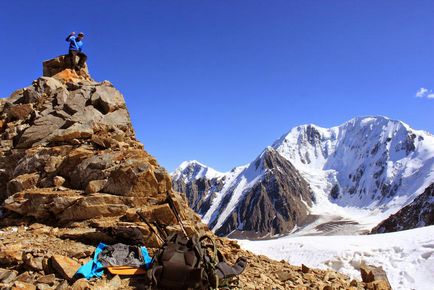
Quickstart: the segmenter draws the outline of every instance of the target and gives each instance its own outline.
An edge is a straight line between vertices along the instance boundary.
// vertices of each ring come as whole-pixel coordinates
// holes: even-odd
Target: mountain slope
[[[218,174],[209,180],[204,176],[192,179],[192,172],[209,171],[205,166],[197,170],[198,163],[193,162],[186,166],[179,168],[173,175],[174,188],[180,191],[184,189],[191,206],[202,216],[204,221],[219,235],[261,237],[289,232],[297,225],[303,224],[308,216],[308,208],[312,203],[312,196],[308,185],[291,164],[273,149],[269,147],[262,152],[255,161],[246,166],[238,167],[226,174]]]
[[[405,123],[380,116],[355,118],[339,126],[328,128],[322,128],[312,124],[295,127],[272,144],[274,152],[288,161],[291,166],[291,172],[298,172],[314,193],[314,202],[308,209],[317,219],[309,225],[297,228],[298,234],[317,234],[360,233],[368,231],[374,226],[409,203],[434,181],[434,138],[430,133],[412,129]],[[212,213],[219,212],[222,193],[235,182],[238,191],[243,196],[247,189],[251,191],[255,183],[262,182],[261,172],[253,172],[251,168],[253,162],[245,166],[238,167],[226,174],[219,173],[208,178],[204,175],[199,178],[192,178],[187,174],[180,174],[181,169],[177,170],[173,178],[174,187],[178,190],[186,193],[191,205],[216,232],[222,225],[222,219],[228,218],[229,214],[219,215],[218,222]],[[246,172],[249,167],[251,172],[245,183],[237,183],[237,177]],[[245,225],[246,220],[239,220],[231,224]],[[242,208],[231,203],[230,210]],[[210,171],[210,167],[204,167],[200,170]],[[229,233],[229,228],[219,233]],[[287,227],[283,232],[289,232]]]
[[[383,221],[372,230],[371,233],[381,233],[398,231],[427,226],[434,225],[434,182],[420,195],[411,203],[401,209],[396,213],[390,216],[390,217]]]

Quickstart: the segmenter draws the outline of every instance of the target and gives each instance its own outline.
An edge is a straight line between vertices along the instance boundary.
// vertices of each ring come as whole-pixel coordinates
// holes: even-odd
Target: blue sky
[[[404,1],[399,0],[365,1],[277,1],[188,1],[106,1],[31,1],[0,1],[0,18],[1,38],[0,97],[8,97],[14,90],[28,85],[42,73],[42,61],[67,52],[67,43],[63,40],[70,31],[85,31],[85,47],[92,76],[97,80],[109,80],[124,94],[138,138],[169,172],[184,160],[196,159],[219,170],[225,171],[254,159],[264,148],[291,128],[300,124],[313,123],[326,127],[338,125],[356,116],[381,115],[402,120],[415,128],[434,132],[434,100],[427,97],[434,89],[434,0]],[[422,87],[426,90],[422,97],[415,97]]]

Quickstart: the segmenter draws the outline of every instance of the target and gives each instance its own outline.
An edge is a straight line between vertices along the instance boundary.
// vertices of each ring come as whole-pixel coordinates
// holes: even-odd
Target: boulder
[[[17,271],[14,270],[0,269],[0,282],[6,284],[12,282],[16,279],[17,275]]]
[[[91,98],[92,105],[104,114],[110,113],[120,108],[125,109],[125,101],[121,93],[112,86],[98,86],[92,95]]]
[[[36,282],[39,283],[46,284],[50,286],[53,286],[55,284],[56,280],[56,278],[54,274],[48,274],[50,275],[45,275],[38,278]]]
[[[19,148],[25,148],[30,146],[37,142],[40,144],[44,141],[44,139],[57,129],[59,129],[64,125],[65,121],[64,119],[51,114],[43,116],[35,120],[34,125],[25,130],[18,143],[16,147]]]
[[[36,286],[31,283],[24,282],[18,281],[17,280],[14,284],[14,285],[11,290],[36,290]]]
[[[7,116],[9,120],[18,120],[27,119],[31,114],[34,111],[33,106],[32,104],[18,104],[11,107],[7,110]]]
[[[142,215],[146,218],[148,222],[152,222],[157,221],[165,225],[175,224],[177,220],[172,210],[169,205],[166,203],[161,205],[149,206],[141,210]]]
[[[60,255],[53,255],[51,258],[51,264],[59,276],[64,279],[71,280],[74,276],[74,275],[81,266],[79,263],[68,257]]]
[[[372,289],[376,289],[380,290],[385,289],[391,289],[391,287],[387,277],[387,275],[381,266],[380,267],[376,267],[371,265],[362,264],[360,267],[361,277],[362,277],[362,281],[366,283],[372,283]],[[377,285],[379,286],[374,286]],[[382,288],[377,288],[380,287]]]
[[[82,78],[87,80],[91,80],[86,63],[85,66],[81,69],[79,76],[75,71],[71,70],[70,71],[71,65],[69,55],[62,55],[52,59],[43,62],[43,75],[49,77],[55,76],[59,77],[59,73],[61,73],[67,70],[72,74],[74,72],[77,76],[78,77],[74,79],[77,79]]]
[[[125,203],[124,199],[119,198],[119,197],[107,194],[98,194],[96,195],[90,195],[79,199],[71,206],[67,208],[60,214],[56,217],[61,221],[78,221],[100,217],[121,216],[125,214],[128,208],[128,207]]]
[[[23,247],[21,243],[14,243],[16,244],[11,244],[1,245],[0,243],[0,265],[7,265],[5,266],[11,265],[15,265],[22,262],[22,255]]]
[[[55,187],[59,187],[63,185],[65,182],[65,178],[64,178],[61,176],[55,176],[53,179],[53,183]]]
[[[102,190],[107,182],[107,180],[103,179],[105,180],[95,180],[89,181],[89,182],[85,189],[86,193],[96,193]]]
[[[8,195],[11,195],[17,192],[32,188],[35,188],[38,182],[39,178],[39,174],[35,172],[35,173],[24,174],[20,175],[9,181],[7,185],[7,189]]]

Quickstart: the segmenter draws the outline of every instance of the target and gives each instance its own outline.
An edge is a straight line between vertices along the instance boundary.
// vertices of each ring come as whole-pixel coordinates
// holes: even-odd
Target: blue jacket
[[[83,47],[83,43],[80,39],[80,41],[75,40],[78,38],[74,35],[70,35],[65,39],[70,43],[69,48],[69,50],[75,51],[79,51],[81,52]]]

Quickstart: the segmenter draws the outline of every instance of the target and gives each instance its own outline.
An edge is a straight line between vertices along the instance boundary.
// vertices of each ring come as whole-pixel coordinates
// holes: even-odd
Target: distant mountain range
[[[183,162],[179,168],[172,174],[174,189],[186,193],[190,205],[217,234],[258,238],[290,233],[297,234],[323,234],[367,232],[380,222],[410,203],[430,185],[434,182],[434,136],[427,132],[412,129],[405,123],[380,116],[355,118],[339,126],[328,128],[322,128],[312,124],[295,127],[268,147],[252,162],[246,165],[237,167],[226,173],[219,172],[196,161]]]

